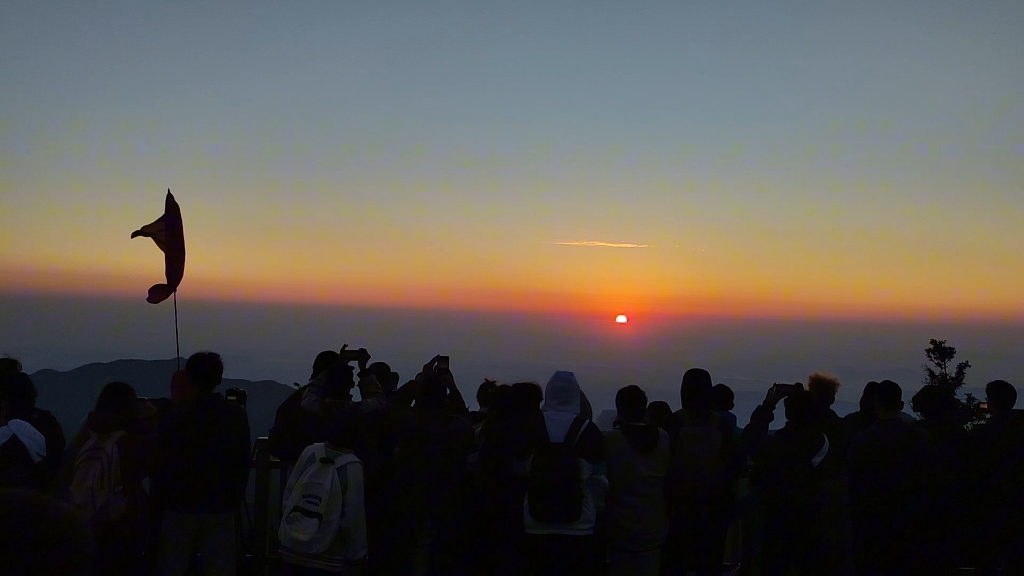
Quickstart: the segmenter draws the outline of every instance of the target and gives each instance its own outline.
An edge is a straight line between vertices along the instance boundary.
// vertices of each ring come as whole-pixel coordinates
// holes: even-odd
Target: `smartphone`
[[[983,412],[988,412],[988,403],[986,402],[980,402],[979,405],[979,409]]]
[[[776,383],[773,387],[777,393],[786,396],[790,395],[799,391],[803,390],[803,386],[800,384],[780,384]]]
[[[450,371],[450,356],[439,356],[436,363],[436,370],[441,371]]]
[[[339,360],[343,362],[349,362],[358,361],[361,357],[361,352],[357,349],[347,349],[339,351]]]

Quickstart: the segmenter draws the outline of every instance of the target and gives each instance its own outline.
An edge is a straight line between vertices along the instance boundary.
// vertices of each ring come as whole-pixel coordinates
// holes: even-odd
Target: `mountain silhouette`
[[[175,359],[165,360],[119,360],[111,362],[89,364],[64,372],[48,369],[38,371],[30,375],[38,391],[37,406],[53,413],[64,429],[66,437],[70,440],[80,427],[89,411],[93,409],[100,391],[108,382],[123,381],[133,386],[138,396],[150,398],[168,398],[170,393],[169,382],[177,366]],[[294,390],[290,387],[271,380],[254,381],[225,378],[217,390],[222,393],[229,388],[241,388],[247,392],[247,409],[252,438],[265,435],[273,423],[277,408]]]

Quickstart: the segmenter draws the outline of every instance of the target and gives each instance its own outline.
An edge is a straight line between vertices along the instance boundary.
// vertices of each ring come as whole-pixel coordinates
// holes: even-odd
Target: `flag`
[[[165,268],[166,284],[156,284],[149,289],[147,301],[154,304],[160,303],[170,297],[176,290],[182,280],[185,266],[185,247],[181,214],[180,209],[169,189],[165,201],[165,212],[161,217],[152,223],[144,226],[130,235],[132,239],[140,236],[152,238],[158,247],[163,251],[165,258]]]

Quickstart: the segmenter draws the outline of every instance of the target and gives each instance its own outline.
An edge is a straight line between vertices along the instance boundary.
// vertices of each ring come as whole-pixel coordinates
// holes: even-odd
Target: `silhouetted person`
[[[994,574],[1001,566],[1007,574],[1024,574],[1024,494],[1020,491],[1024,481],[1024,413],[1014,409],[1017,398],[1017,390],[1006,381],[998,380],[986,385],[986,398],[990,415],[987,421],[971,431],[968,451],[969,457],[967,469],[971,477],[969,485],[970,493],[977,495],[972,507],[975,520],[972,524],[975,532],[974,564],[985,574]]]
[[[304,450],[289,477],[283,499],[282,521],[278,532],[281,540],[282,576],[314,576],[326,574],[366,575],[367,537],[366,511],[364,500],[364,480],[362,464],[354,452],[358,434],[357,418],[331,418],[325,431],[327,442],[313,444]],[[308,482],[325,474],[330,479],[324,483],[326,490],[316,495],[320,498],[308,499],[300,492]],[[322,520],[309,517],[317,514],[325,515]]]
[[[544,393],[543,424],[547,441],[536,446],[529,464],[528,490],[523,507],[523,518],[530,558],[529,573],[547,575],[585,574],[594,571],[595,549],[594,533],[599,503],[597,499],[603,499],[606,480],[599,466],[605,462],[604,437],[594,423],[582,415],[582,396],[578,382],[572,372],[558,371],[549,380]]]
[[[713,387],[712,394],[712,408],[716,414],[730,424],[737,435],[741,430],[738,426],[736,415],[732,411],[735,406],[735,395],[732,389],[724,384],[718,384]]]
[[[964,530],[967,510],[963,505],[964,479],[964,461],[968,436],[961,422],[959,411],[959,403],[951,390],[937,385],[925,385],[911,399],[911,407],[922,417],[914,425],[927,432],[937,450],[936,473],[930,485],[930,514],[928,525],[920,536],[928,552],[926,556],[927,566],[931,574],[946,574],[954,572],[964,565],[964,541],[968,536],[968,532]]]
[[[836,574],[847,561],[848,533],[845,529],[845,493],[834,489],[835,484],[844,472],[841,455],[834,453],[820,417],[818,401],[811,392],[798,389],[785,396],[786,423],[783,428],[765,439],[753,456],[752,484],[757,493],[763,513],[762,548],[762,574],[770,576],[787,574],[789,569],[795,568],[802,574]],[[775,406],[782,396],[774,386],[762,406]],[[761,410],[749,425],[768,427],[766,410]]]
[[[101,576],[94,572],[95,549],[91,534],[76,514],[67,506],[49,497],[33,491],[0,491],[0,571],[7,576]]]
[[[243,501],[250,463],[251,442],[247,415],[243,407],[227,400],[214,390],[221,384],[224,367],[220,356],[212,352],[198,352],[188,359],[185,369],[195,393],[194,399],[173,406],[159,424],[158,453],[161,459],[157,474],[166,490],[166,509],[161,526],[158,574],[179,576],[185,574],[192,554],[200,553],[205,574],[234,575],[236,563],[236,512]]]
[[[478,459],[482,487],[488,521],[481,557],[485,559],[483,568],[493,574],[512,575],[523,573],[526,569],[522,552],[524,548],[523,503],[526,496],[528,479],[524,471],[526,462],[537,446],[548,441],[540,405],[543,400],[543,394],[538,385],[531,382],[523,382],[508,386],[499,386],[480,433],[480,448]]]
[[[0,358],[0,397],[6,398],[7,412],[7,419],[17,419],[27,423],[43,436],[45,444],[45,455],[38,469],[37,487],[42,490],[48,487],[56,475],[62,463],[66,442],[65,436],[61,425],[51,413],[36,406],[37,391],[29,376],[21,371],[22,365],[18,360],[8,357]]]
[[[922,565],[922,553],[919,536],[928,517],[928,488],[934,474],[937,454],[926,432],[900,418],[903,407],[902,390],[897,383],[887,380],[878,384],[875,391],[875,411],[878,419],[872,426],[854,437],[850,453],[850,482],[857,568],[859,574],[902,575]]]
[[[647,410],[647,421],[656,426],[667,431],[671,425],[672,417],[673,412],[669,404],[663,401],[655,401],[649,403]]]
[[[378,361],[370,364],[366,369],[369,373],[374,375],[383,390],[386,397],[389,398],[397,391],[400,380],[400,375],[392,370],[389,364]]]
[[[817,424],[828,435],[832,452],[845,459],[852,436],[846,423],[836,413],[832,408],[836,400],[841,384],[839,380],[833,376],[821,373],[814,373],[808,377],[806,388],[812,401],[812,418],[818,420]]]
[[[331,350],[324,350],[315,357],[308,382],[304,385],[295,384],[296,389],[279,407],[275,415],[275,421],[268,434],[270,452],[277,458],[289,465],[294,464],[306,447],[326,439],[326,420],[327,410],[322,408],[322,397],[316,398],[315,405],[307,403],[313,410],[305,409],[303,404],[306,391],[313,383],[318,381],[325,372],[339,361],[339,352]]]
[[[878,382],[872,381],[865,384],[859,403],[859,410],[847,415],[843,419],[851,439],[861,432],[868,429],[877,419],[874,406],[875,394],[878,386]]]
[[[498,387],[496,381],[487,379],[477,388],[476,399],[480,410],[470,412],[470,423],[476,428],[482,425],[493,400],[494,395]]]
[[[693,570],[700,576],[721,574],[725,542],[735,496],[735,483],[740,468],[739,455],[731,426],[711,409],[713,382],[707,370],[691,369],[684,374],[680,389],[681,410],[675,413],[669,431],[672,448],[672,462],[666,481],[666,490],[670,520],[670,531],[665,547],[663,573],[680,575]]]
[[[473,433],[468,421],[468,412],[451,371],[438,367],[436,356],[423,369],[416,380],[403,386],[397,396],[408,398],[411,393],[411,403],[395,422],[396,446],[394,458],[394,476],[392,524],[389,534],[396,549],[392,560],[397,563],[388,572],[414,575],[458,573],[462,569],[461,538],[463,491],[467,473],[466,459],[474,447]]]
[[[85,520],[95,536],[97,547],[97,574],[137,574],[143,570],[142,555],[147,546],[148,497],[144,484],[153,467],[153,424],[145,419],[144,408],[130,384],[112,381],[103,388],[92,411],[88,414],[85,426],[71,443],[68,462],[63,468],[68,471],[67,487],[72,505]]]
[[[348,359],[339,357],[309,383],[302,393],[302,407],[311,413],[324,417],[330,417],[331,409],[354,405],[358,412],[367,412],[384,408],[386,400],[381,386],[373,372],[368,369],[367,365],[370,355],[365,349],[359,349],[360,355],[358,362],[358,384],[354,378],[355,372]],[[353,401],[352,390],[358,385],[361,399],[357,402]]]
[[[51,455],[46,436],[33,424],[33,404],[34,388],[29,377],[21,372],[0,373],[0,488],[11,489],[26,489],[44,491],[50,483],[50,476],[47,457]]]
[[[20,361],[9,356],[0,357],[0,375],[5,374],[21,372],[23,371],[23,367]]]
[[[629,386],[619,390],[615,400],[617,412],[618,428],[605,434],[607,457],[607,474],[609,485],[607,507],[609,573],[616,575],[657,576],[660,572],[661,548],[668,533],[668,520],[664,489],[664,481],[671,459],[668,433],[654,425],[646,423],[647,396],[638,386]]]

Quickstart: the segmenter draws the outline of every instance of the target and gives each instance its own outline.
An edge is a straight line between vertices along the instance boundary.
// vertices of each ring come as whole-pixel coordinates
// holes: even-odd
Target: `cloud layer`
[[[550,243],[555,245],[572,246],[599,247],[622,248],[649,248],[653,246],[645,244],[621,243],[612,243],[596,241],[556,241]]]

